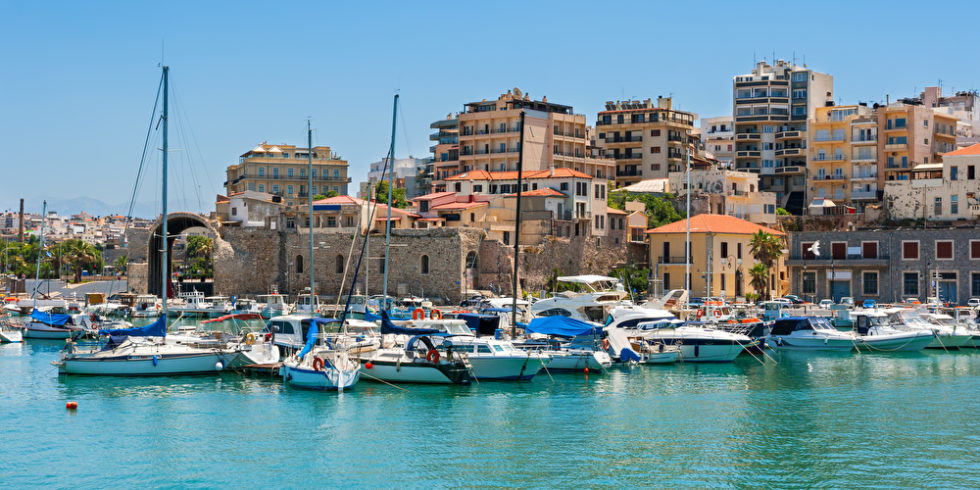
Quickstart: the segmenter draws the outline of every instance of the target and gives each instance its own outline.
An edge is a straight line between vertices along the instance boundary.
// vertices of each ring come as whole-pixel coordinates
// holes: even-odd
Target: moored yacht
[[[336,341],[341,334],[318,334],[318,325],[324,323],[315,318],[309,323],[307,342],[301,351],[286,357],[280,371],[286,384],[297,388],[321,390],[342,391],[351,387],[360,379],[361,366],[344,348],[337,348],[340,344]]]
[[[527,339],[514,345],[522,349],[540,352],[552,357],[547,366],[549,371],[584,372],[600,373],[612,366],[612,360],[602,341],[603,331],[601,326],[560,316],[535,318],[526,327]]]
[[[546,316],[563,316],[582,321],[589,321],[599,323],[604,322],[610,309],[621,306],[627,295],[621,283],[616,278],[594,275],[582,275],[578,276],[563,276],[556,278],[560,282],[564,282],[578,285],[585,292],[566,291],[555,293],[552,297],[540,300],[531,305],[531,313],[537,317]]]
[[[847,351],[855,348],[855,344],[860,340],[851,332],[842,332],[833,327],[825,317],[802,317],[786,317],[775,320],[770,328],[767,338],[767,345],[776,349],[799,350],[826,350]]]
[[[851,312],[853,327],[860,340],[857,344],[858,348],[873,351],[885,351],[889,352],[902,351],[918,351],[923,349],[934,340],[934,333],[930,330],[899,330],[890,324],[885,313],[874,309],[864,309]]]

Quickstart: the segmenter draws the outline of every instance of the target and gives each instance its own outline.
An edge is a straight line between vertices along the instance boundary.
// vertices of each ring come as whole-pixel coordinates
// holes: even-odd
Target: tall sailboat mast
[[[385,262],[383,282],[383,288],[382,309],[386,309],[388,300],[388,282],[390,266],[390,242],[391,218],[393,183],[393,171],[395,148],[395,134],[396,126],[397,106],[399,95],[395,93],[394,97],[391,138],[387,164],[387,168],[389,180],[388,184],[387,205],[386,235],[385,246]],[[369,222],[369,230],[371,224]]]
[[[512,289],[513,298],[511,316],[511,336],[516,338],[517,312],[519,257],[520,248],[519,250],[521,215],[521,198],[523,189],[522,184],[523,158],[523,150],[525,118],[525,112],[522,110],[520,114],[519,125],[520,125],[519,148],[517,166],[517,191],[516,204],[515,227],[514,260],[514,265]]]
[[[162,66],[163,86],[162,139],[162,244],[161,256],[162,286],[161,292],[162,300],[162,313],[165,323],[167,317],[168,309],[167,302],[169,278],[168,262],[168,214],[167,205],[168,183],[168,81],[169,66]]]
[[[40,284],[39,280],[40,266],[44,250],[44,237],[46,217],[46,200],[44,200],[42,208],[42,216],[41,229],[39,239],[38,259],[37,260],[35,281],[33,295],[33,304],[32,309],[36,309],[37,305],[37,295]]]
[[[313,182],[312,173],[313,169],[312,156],[312,133],[310,121],[308,120],[308,182],[308,202],[309,220],[308,224],[309,230],[309,244],[310,294],[310,311],[311,317],[315,317],[314,306],[315,301],[314,276],[314,253],[313,214]]]
[[[691,285],[690,280],[691,245],[690,238],[690,215],[691,211],[690,207],[691,191],[691,177],[690,156],[691,150],[689,144],[690,134],[685,132],[686,139],[685,144],[686,187],[686,227],[685,272],[685,292],[687,296],[687,303],[690,304]]]

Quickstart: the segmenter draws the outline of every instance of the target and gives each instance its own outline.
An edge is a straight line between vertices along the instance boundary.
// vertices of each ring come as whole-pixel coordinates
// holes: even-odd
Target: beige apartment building
[[[889,219],[922,219],[930,221],[944,221],[975,220],[980,219],[980,143],[943,154],[942,163],[919,164],[911,171],[911,178],[891,180],[884,183],[884,198]]]
[[[763,225],[773,225],[777,222],[776,213],[776,195],[771,192],[759,191],[759,175],[751,172],[737,171],[714,167],[692,169],[690,177],[691,186],[693,190],[692,199],[699,201],[706,200],[694,195],[710,195],[706,199],[709,203],[705,212],[726,215]],[[683,196],[687,188],[687,174],[683,172],[672,172],[669,177],[669,188],[679,196]],[[698,206],[693,206],[692,215],[696,214]]]
[[[733,105],[735,151],[734,162],[736,169],[759,173],[761,190],[776,192],[778,204],[793,214],[802,214],[806,206],[807,132],[807,120],[811,118],[817,108],[833,100],[833,77],[783,60],[778,60],[774,65],[764,62],[758,62],[751,73],[735,76],[733,80]]]
[[[935,113],[931,107],[896,102],[877,109],[877,119],[879,140],[878,145],[880,158],[878,180],[879,187],[883,187],[886,181],[909,179],[913,177],[913,171],[918,165],[942,162],[942,153],[950,152],[956,149],[957,119],[953,116]]]
[[[527,94],[516,88],[492,100],[467,103],[458,117],[458,163],[439,162],[435,167],[438,177],[439,188],[444,187],[446,178],[476,170],[499,172],[516,170],[519,156],[523,155],[523,169],[527,171],[568,168],[598,179],[611,179],[615,171],[615,162],[596,157],[590,149],[585,116],[573,113],[573,107],[549,102],[546,97],[535,101]],[[520,113],[525,112],[525,128],[520,127]],[[523,151],[520,144],[522,129],[524,136]]]
[[[835,204],[851,206],[862,213],[866,203],[878,201],[877,168],[877,122],[872,109],[864,105],[817,107],[809,124],[807,148],[809,163],[807,170],[807,203],[817,199],[831,199]]]
[[[721,166],[727,168],[733,168],[734,162],[734,134],[733,117],[730,115],[706,118],[701,118],[700,123],[701,138],[704,144],[704,148],[707,157],[713,158],[718,161]]]
[[[606,102],[606,110],[598,113],[596,124],[597,145],[604,150],[605,157],[616,161],[615,179],[617,187],[627,186],[647,179],[668,177],[669,172],[684,170],[684,149],[688,143],[690,134],[698,114],[673,109],[671,98],[658,97],[656,104],[651,100]]]
[[[228,195],[246,191],[266,192],[280,198],[285,205],[290,206],[309,196],[307,172],[309,149],[288,145],[270,145],[264,142],[240,156],[238,164],[228,166],[226,171],[227,179],[224,184]],[[348,191],[348,163],[334,154],[329,146],[317,146],[312,149],[313,161],[313,184],[312,193],[325,195],[332,191],[340,195],[346,195]]]
[[[449,114],[446,119],[436,121],[430,124],[430,128],[437,130],[430,135],[430,140],[436,143],[429,148],[432,155],[433,166],[432,185],[431,192],[441,192],[446,190],[445,179],[459,173],[459,122],[453,114]]]

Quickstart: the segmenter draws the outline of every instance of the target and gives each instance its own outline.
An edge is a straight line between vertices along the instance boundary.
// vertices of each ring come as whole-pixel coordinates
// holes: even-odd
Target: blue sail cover
[[[161,316],[154,322],[145,326],[119,329],[99,330],[99,335],[107,335],[115,337],[125,337],[129,336],[148,337],[166,337],[167,317]]]
[[[381,323],[380,334],[387,334],[420,335],[438,333],[442,331],[438,329],[422,328],[414,328],[400,327],[393,324],[385,311],[381,311]]]
[[[318,330],[318,322],[314,321],[309,328],[305,346],[298,355],[301,360],[313,347],[316,343]]]
[[[70,321],[70,315],[66,314],[55,314],[39,311],[35,309],[31,314],[31,318],[36,321],[52,326],[62,326]]]
[[[527,326],[525,330],[528,333],[535,333],[568,337],[573,337],[583,335],[602,335],[602,328],[593,324],[570,318],[556,315],[556,316],[541,317],[533,319]]]
[[[376,315],[368,311],[364,312],[364,320],[371,322],[376,322],[381,320],[383,318],[379,315]],[[404,321],[411,320],[411,316],[407,316],[391,315],[389,313],[389,318],[395,320]]]

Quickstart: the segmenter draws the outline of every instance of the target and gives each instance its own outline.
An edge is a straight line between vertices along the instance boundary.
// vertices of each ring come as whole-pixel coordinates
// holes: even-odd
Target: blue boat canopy
[[[415,328],[399,327],[392,323],[385,311],[381,311],[381,323],[380,334],[387,334],[420,335],[439,333],[442,330],[427,328]]]
[[[125,337],[129,336],[148,337],[166,337],[167,318],[162,316],[154,322],[145,326],[119,329],[100,330],[99,335],[107,335],[115,337]]]
[[[31,314],[31,318],[36,321],[52,326],[62,326],[71,321],[70,315],[66,314],[55,314],[39,311],[35,309]]]
[[[298,355],[301,360],[305,355],[312,350],[315,345],[317,340],[318,328],[318,322],[311,322],[307,335],[306,343],[301,351]]]
[[[568,337],[584,335],[601,335],[603,328],[590,323],[558,315],[555,316],[540,317],[532,320],[525,329],[527,333],[535,333]]]

